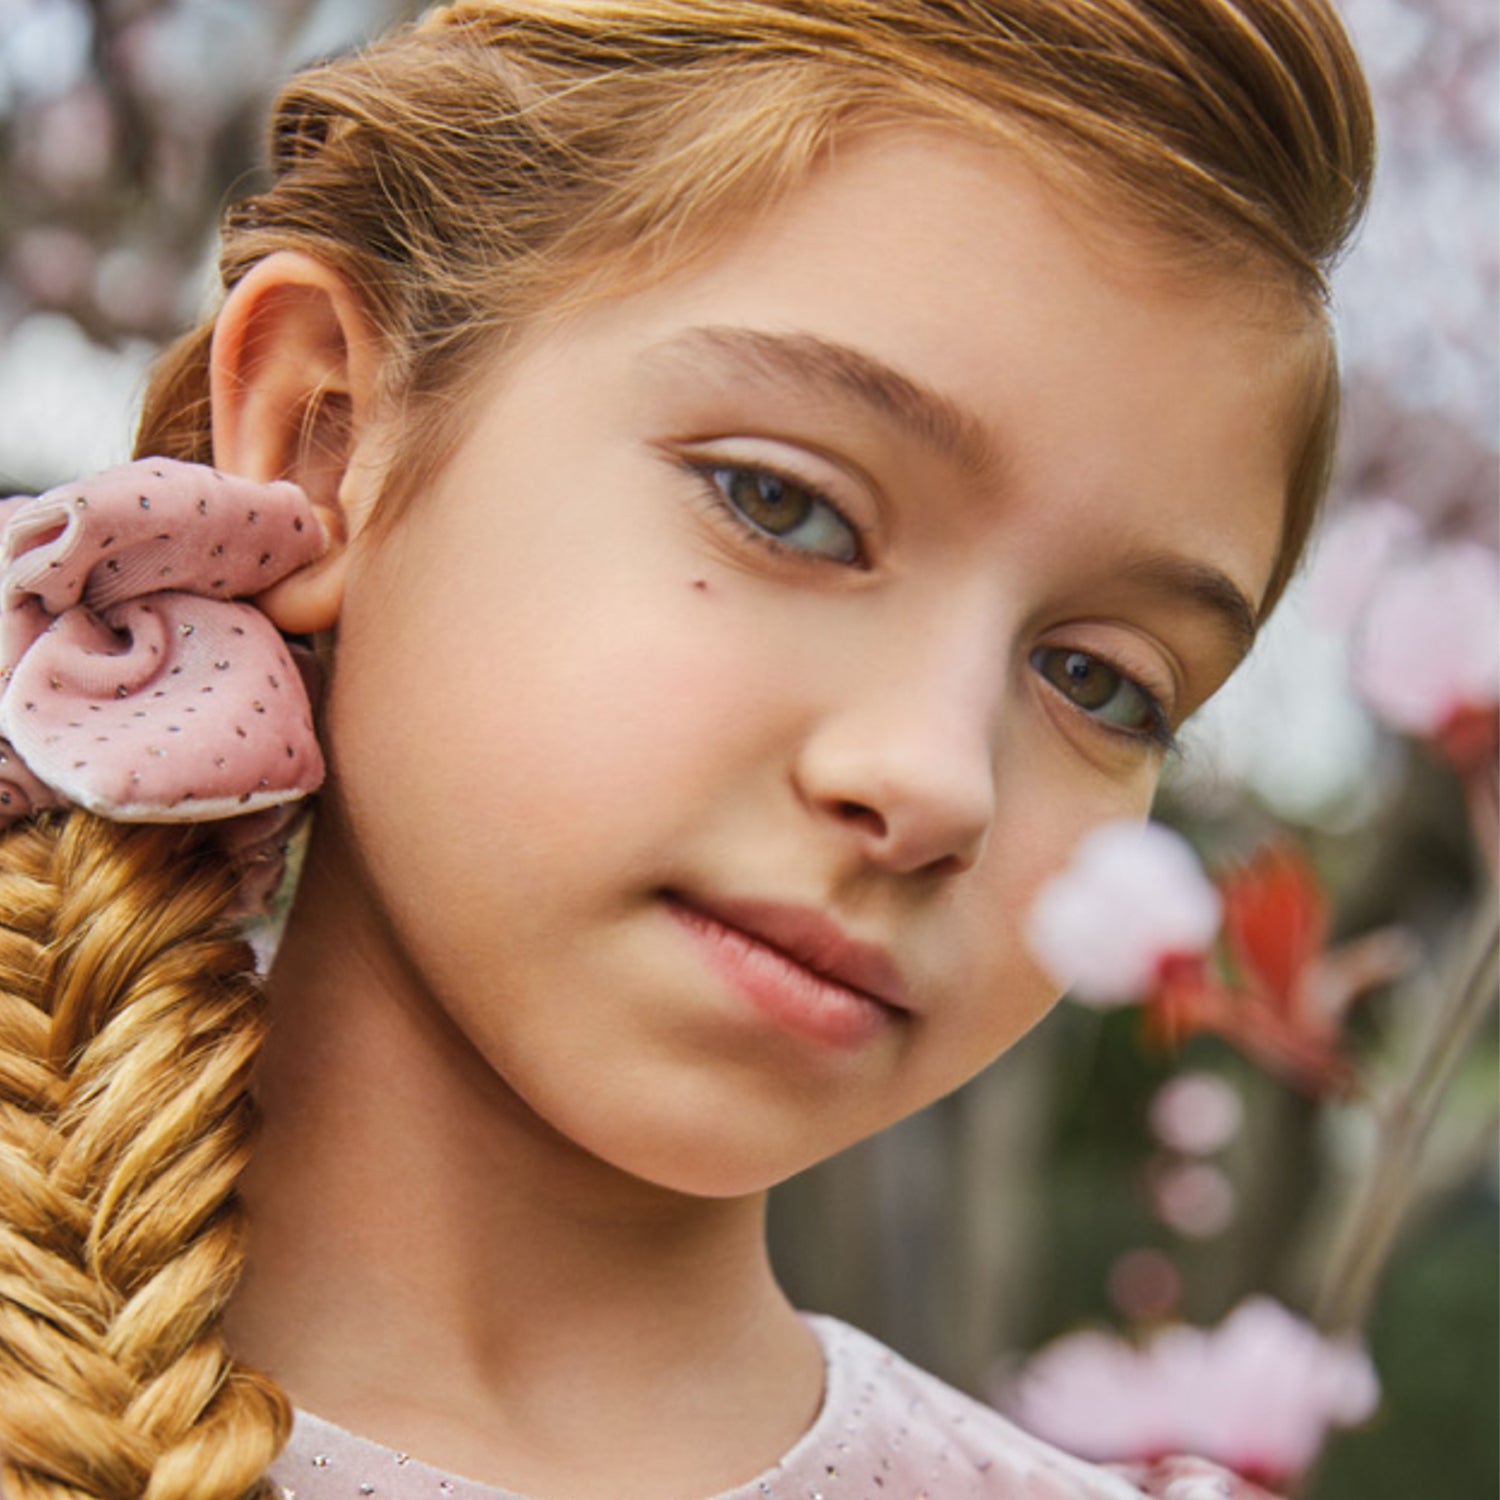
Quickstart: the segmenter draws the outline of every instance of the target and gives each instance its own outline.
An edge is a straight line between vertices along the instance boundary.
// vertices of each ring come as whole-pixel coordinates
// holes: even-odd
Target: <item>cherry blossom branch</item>
[[[1493,889],[1481,903],[1458,979],[1434,1022],[1409,1078],[1390,1098],[1381,1112],[1375,1167],[1354,1197],[1327,1271],[1318,1313],[1318,1324],[1331,1331],[1358,1329],[1366,1322],[1383,1272],[1416,1192],[1418,1166],[1451,1083],[1496,999],[1500,972],[1500,911]]]

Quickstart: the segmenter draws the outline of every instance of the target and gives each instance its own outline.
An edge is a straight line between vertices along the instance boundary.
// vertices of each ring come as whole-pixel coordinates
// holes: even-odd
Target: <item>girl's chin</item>
[[[751,1146],[725,1147],[718,1149],[702,1143],[673,1152],[645,1151],[630,1155],[614,1150],[601,1159],[608,1166],[649,1188],[679,1197],[717,1203],[760,1197],[776,1186],[836,1152],[809,1155],[805,1147],[798,1155],[774,1153]]]
[[[645,1188],[685,1198],[715,1202],[760,1197],[779,1184],[834,1155],[873,1131],[850,1131],[836,1139],[814,1139],[805,1123],[752,1128],[749,1109],[726,1098],[716,1119],[670,1126],[657,1119],[637,1130],[606,1129],[596,1142],[583,1129],[572,1135],[573,1143],[607,1168]]]

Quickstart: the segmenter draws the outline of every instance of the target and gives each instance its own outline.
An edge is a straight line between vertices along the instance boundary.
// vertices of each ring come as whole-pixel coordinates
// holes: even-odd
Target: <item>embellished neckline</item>
[[[355,1500],[403,1500],[408,1496],[431,1496],[435,1500],[541,1500],[502,1487],[469,1479],[345,1429],[317,1415],[297,1409],[292,1442],[276,1469],[280,1500],[300,1500],[296,1475],[305,1473],[309,1481],[349,1477],[349,1488],[336,1491]],[[848,1400],[847,1375],[839,1355],[842,1335],[853,1331],[836,1320],[819,1314],[800,1314],[817,1339],[824,1360],[824,1388],[819,1410],[808,1429],[775,1464],[743,1483],[705,1500],[759,1500],[777,1493],[776,1485],[798,1477],[800,1468],[815,1462],[814,1450],[839,1442],[832,1430]]]

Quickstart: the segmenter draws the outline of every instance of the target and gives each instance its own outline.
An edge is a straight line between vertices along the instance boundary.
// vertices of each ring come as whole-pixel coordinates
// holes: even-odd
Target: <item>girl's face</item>
[[[460,448],[397,525],[352,558],[328,718],[336,791],[330,830],[358,875],[346,898],[380,914],[381,967],[416,1003],[446,1012],[498,1081],[566,1139],[630,1174],[689,1193],[724,1196],[762,1188],[951,1090],[1016,1040],[1056,998],[1020,936],[1034,892],[1093,824],[1147,810],[1172,729],[1220,684],[1241,653],[1274,555],[1312,342],[1252,290],[1172,278],[1111,215],[1060,195],[1011,152],[916,128],[849,142],[826,170],[708,263],[539,335],[490,379]]]

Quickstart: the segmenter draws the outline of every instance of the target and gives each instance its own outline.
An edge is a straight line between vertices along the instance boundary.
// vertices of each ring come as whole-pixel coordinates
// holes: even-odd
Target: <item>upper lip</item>
[[[817,908],[750,898],[706,897],[674,890],[667,893],[671,900],[773,948],[818,975],[866,995],[890,1007],[908,1012],[914,1007],[911,994],[895,961],[883,947],[849,936],[836,921]]]

